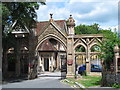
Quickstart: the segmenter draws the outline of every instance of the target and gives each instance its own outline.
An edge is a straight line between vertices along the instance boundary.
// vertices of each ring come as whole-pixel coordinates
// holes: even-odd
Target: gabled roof
[[[21,23],[23,22],[19,22],[20,24],[19,23],[18,25],[18,20],[14,20],[16,21],[12,24],[10,29],[13,30],[12,33],[29,33],[29,31],[27,27],[23,24]],[[17,25],[17,30],[15,30],[15,29]],[[18,31],[18,29],[19,29],[19,30]]]
[[[52,42],[51,44],[49,40],[45,40],[38,48],[38,51],[57,51],[57,50],[52,44]]]
[[[65,34],[66,36],[66,21],[64,20],[56,20],[52,22],[56,25],[55,26],[60,28],[61,32]],[[49,21],[45,21],[41,22],[37,22],[37,28],[36,29],[37,35],[41,33],[39,32],[43,32],[41,31],[45,29],[44,28],[48,26],[49,23],[50,25],[50,22]]]

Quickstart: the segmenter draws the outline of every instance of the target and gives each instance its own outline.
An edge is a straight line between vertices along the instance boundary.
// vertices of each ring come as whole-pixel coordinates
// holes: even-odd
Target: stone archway
[[[36,49],[37,50],[40,45],[46,40],[52,38],[56,40],[62,44],[64,47],[66,51],[67,47],[66,42],[68,41],[64,42],[66,41],[62,41],[64,40],[59,37],[53,34],[49,34],[47,35],[42,38],[38,40],[38,43]]]
[[[78,69],[81,65],[86,64],[86,46],[85,45],[83,46],[82,44],[78,44],[78,46],[76,46],[74,50],[75,50],[75,71],[77,73],[74,74],[79,73],[77,72],[76,71],[78,71]]]
[[[75,48],[75,53],[76,63],[79,67],[81,64],[85,64],[86,60],[86,50],[84,46],[80,45]]]
[[[66,57],[66,48],[67,50],[66,44],[61,38],[56,36],[57,35],[49,34],[43,37],[43,38],[38,41],[38,46],[37,44],[36,50],[39,58],[38,62],[39,62],[38,66],[39,65],[41,69],[41,71],[45,72],[46,70],[52,72],[50,71],[58,70],[58,72],[61,68],[61,59],[63,56]],[[50,44],[46,47],[50,47],[48,49],[44,47],[44,49],[41,47],[43,47],[43,43],[45,47],[46,44]],[[56,41],[57,45],[54,45]],[[57,48],[56,46],[58,45],[59,47]],[[49,65],[44,65],[47,63]]]
[[[95,56],[96,54],[96,59],[98,59],[98,55],[97,54],[101,52],[90,51],[92,50],[90,49],[96,45],[100,46],[102,41],[103,36],[98,34],[94,35],[90,34],[91,35],[78,35],[74,36],[74,45],[73,43],[74,47],[74,52],[71,53],[74,53],[74,61],[78,59],[75,57],[80,56],[81,59],[85,58],[83,59],[85,59],[85,63],[83,64],[86,64],[86,72],[89,72],[87,73],[91,72],[91,58],[92,60],[94,55]],[[85,52],[75,52],[75,50],[79,45],[80,47],[80,45],[84,47],[85,48]]]
[[[99,54],[101,51],[100,44],[98,44],[94,43],[90,48],[90,63],[101,67],[101,59],[99,58]]]
[[[40,47],[42,43],[45,43],[43,42],[52,38],[56,40],[62,44],[65,49],[66,53],[67,52],[66,56],[67,54],[67,77],[71,77],[71,76],[73,77],[75,73],[75,59],[76,55],[83,55],[83,51],[81,54],[81,52],[77,53],[75,52],[75,48],[80,45],[82,45],[85,49],[84,56],[85,54],[86,64],[87,68],[86,69],[87,72],[90,72],[90,49],[94,44],[101,43],[102,41],[103,35],[99,34],[88,34],[74,35],[74,31],[75,21],[72,17],[71,14],[68,20],[63,22],[64,21],[55,21],[51,18],[49,21],[42,23],[44,22],[39,23],[38,27],[38,30],[39,31],[38,36],[38,41],[36,49],[37,53],[38,51],[39,45]],[[44,27],[42,28],[39,27],[40,25]],[[62,27],[64,26],[65,28]]]

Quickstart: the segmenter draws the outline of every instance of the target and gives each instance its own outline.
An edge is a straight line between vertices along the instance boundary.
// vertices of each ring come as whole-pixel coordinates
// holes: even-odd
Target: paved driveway
[[[59,72],[51,73],[47,72],[49,73],[41,74],[40,73],[39,78],[32,80],[26,80],[18,82],[8,83],[1,86],[4,88],[72,88],[66,84],[61,83],[60,81],[61,77],[61,73]]]

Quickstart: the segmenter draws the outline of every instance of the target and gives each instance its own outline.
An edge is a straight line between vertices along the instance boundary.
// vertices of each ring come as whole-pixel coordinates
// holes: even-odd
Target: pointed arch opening
[[[75,48],[75,52],[76,62],[76,66],[81,66],[81,65],[86,63],[86,49],[83,45],[79,45]]]
[[[96,44],[94,45],[90,48],[91,53],[92,52],[100,52],[101,50],[100,46]]]
[[[56,39],[57,38],[50,37],[45,39],[43,39],[45,40],[41,42],[37,48],[38,55],[39,59],[38,62],[39,60],[38,68],[39,72],[45,72],[47,71],[52,72],[56,70],[60,70],[61,68],[61,61],[63,58],[61,57],[66,57],[66,49],[64,45],[62,44],[64,43],[60,43],[62,42]]]
[[[75,52],[86,52],[85,47],[81,45],[80,45],[75,48]]]
[[[97,44],[96,44],[92,45],[92,47],[90,49],[91,54],[90,57],[90,61],[92,66],[91,67],[91,71],[93,71],[100,72],[101,70],[101,65],[102,67],[101,62],[101,60],[99,56],[100,51],[101,53],[101,47]],[[96,67],[93,67],[94,66]]]

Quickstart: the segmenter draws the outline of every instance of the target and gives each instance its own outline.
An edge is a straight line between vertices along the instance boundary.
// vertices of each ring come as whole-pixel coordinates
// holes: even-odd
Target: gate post
[[[67,43],[68,41],[67,46],[67,77],[66,75],[67,78],[72,77],[74,77],[75,73],[75,55],[74,55],[73,42],[74,42],[73,39],[74,41],[73,36],[72,38],[71,36],[67,38]]]
[[[87,46],[87,50],[86,55],[87,56],[86,59],[86,73],[89,74],[90,74],[91,69],[90,56],[90,50],[89,46]]]
[[[75,21],[72,16],[71,14],[69,18],[67,21],[68,32],[67,41],[67,76],[65,77],[74,77],[75,73],[75,61],[74,48],[73,49],[74,45],[73,46],[74,42],[74,33]]]

